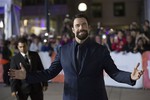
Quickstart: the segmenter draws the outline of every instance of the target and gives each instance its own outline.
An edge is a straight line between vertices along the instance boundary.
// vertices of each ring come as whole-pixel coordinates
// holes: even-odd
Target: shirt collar
[[[80,45],[80,47],[83,47],[87,46],[90,42],[90,38],[89,37],[81,44],[77,43],[75,39],[75,46]]]
[[[26,54],[28,56],[28,51],[25,55],[25,53],[20,52],[23,57],[25,57]]]

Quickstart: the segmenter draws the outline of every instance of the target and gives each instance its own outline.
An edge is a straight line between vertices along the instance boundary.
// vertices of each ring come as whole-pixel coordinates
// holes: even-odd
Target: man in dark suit
[[[123,71],[118,69],[114,63],[107,48],[93,41],[89,38],[89,23],[87,17],[83,14],[77,14],[73,20],[73,25],[72,30],[75,36],[75,40],[72,42],[62,46],[56,56],[54,61],[49,68],[43,71],[34,73],[28,73],[27,74],[22,64],[20,70],[16,70],[12,69],[10,70],[9,75],[14,79],[26,79],[26,81],[30,83],[34,83],[51,79],[58,75],[61,70],[63,69],[64,73],[64,87],[63,100],[108,100],[105,87],[103,75],[103,69],[107,72],[110,77],[119,82],[126,83],[131,85],[135,85],[136,81],[140,78],[143,73],[143,71],[142,70],[138,70],[137,66],[132,73]]]
[[[28,73],[29,72],[35,72],[39,71],[44,70],[44,68],[42,64],[41,60],[37,52],[34,52],[28,51],[27,40],[24,38],[19,38],[18,41],[17,48],[18,46],[19,53],[14,56],[11,60],[10,67],[14,69],[20,69],[20,63],[22,63],[22,64]],[[43,100],[43,90],[46,90],[48,85],[48,82],[47,81],[40,83],[42,82],[39,82],[35,84],[30,84],[25,81],[27,80],[20,80],[12,79],[11,82],[11,86],[12,96],[16,96],[17,98],[17,100],[27,100],[28,96],[30,96],[31,100]]]

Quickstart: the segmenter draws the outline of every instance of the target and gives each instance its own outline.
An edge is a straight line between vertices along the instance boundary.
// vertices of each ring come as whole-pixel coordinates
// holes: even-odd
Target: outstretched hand
[[[136,67],[135,66],[134,70],[131,75],[131,79],[134,80],[138,80],[143,74],[144,70],[138,70],[138,68],[140,64],[139,62]]]
[[[8,74],[11,78],[12,79],[21,79],[22,80],[26,78],[26,71],[22,64],[20,62],[20,68],[22,68],[18,70],[14,69],[10,69],[8,73]]]

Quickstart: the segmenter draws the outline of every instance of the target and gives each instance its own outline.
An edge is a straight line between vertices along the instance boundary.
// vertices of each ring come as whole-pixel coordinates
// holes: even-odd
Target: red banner
[[[144,52],[142,56],[143,63],[142,61],[143,65],[144,72],[143,79],[144,77],[143,81],[143,85],[145,85],[142,87],[146,88],[150,88],[150,51],[146,51],[148,52]]]
[[[3,82],[3,66],[4,65],[0,64],[0,82]],[[2,56],[0,53],[0,58],[1,60]]]

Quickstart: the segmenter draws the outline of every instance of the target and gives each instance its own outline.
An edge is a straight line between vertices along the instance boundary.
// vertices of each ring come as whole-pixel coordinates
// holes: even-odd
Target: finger
[[[11,77],[15,77],[16,75],[17,72],[18,74],[17,70],[13,69],[9,69],[8,75]]]
[[[23,66],[21,62],[19,64],[21,68]]]
[[[139,79],[141,76],[141,74],[139,74],[138,77]]]
[[[9,71],[12,71],[14,69],[9,69]]]
[[[134,67],[133,75],[135,75],[138,70],[138,68],[140,64],[139,62],[135,68]]]
[[[137,70],[140,64],[139,62],[135,68]]]
[[[13,70],[9,69],[8,74],[10,77],[12,74]]]
[[[9,69],[9,73],[16,72],[18,70],[13,69]]]
[[[17,77],[16,73],[12,73],[11,78],[14,79],[18,79],[18,75]]]
[[[10,76],[10,79],[14,79],[15,75],[11,73],[9,73],[8,76]]]
[[[14,69],[9,69],[9,73],[12,72],[16,72],[18,70]]]
[[[11,77],[14,77],[15,75],[15,73],[14,72],[10,72],[7,74]]]
[[[26,69],[24,68],[22,63],[20,63],[21,70],[24,71]]]
[[[14,79],[15,79],[15,76],[12,76],[9,78]]]
[[[140,72],[140,75],[143,75],[144,71],[142,69]]]

